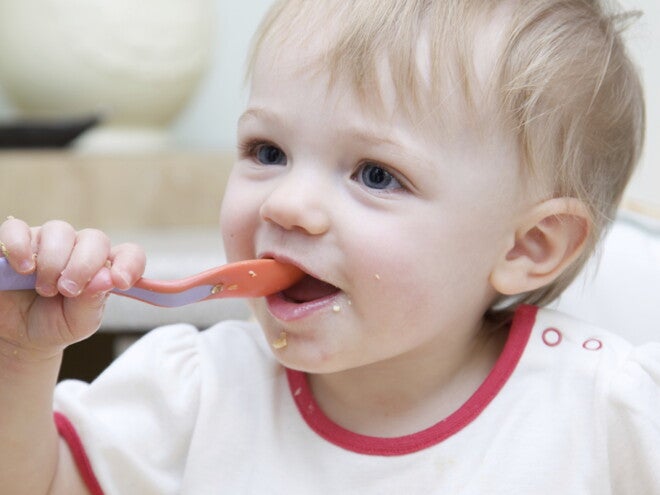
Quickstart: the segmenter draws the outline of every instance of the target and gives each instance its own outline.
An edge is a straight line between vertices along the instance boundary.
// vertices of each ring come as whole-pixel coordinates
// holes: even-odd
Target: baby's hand
[[[12,291],[0,292],[0,354],[30,357],[48,357],[60,352],[68,345],[88,337],[99,328],[107,295],[112,288],[129,289],[142,275],[146,262],[143,250],[136,245],[126,244],[111,247],[109,238],[102,231],[87,229],[76,232],[72,226],[62,221],[51,221],[40,227],[30,228],[25,222],[11,217],[0,225],[0,248],[14,270],[23,274],[36,273],[36,291]]]

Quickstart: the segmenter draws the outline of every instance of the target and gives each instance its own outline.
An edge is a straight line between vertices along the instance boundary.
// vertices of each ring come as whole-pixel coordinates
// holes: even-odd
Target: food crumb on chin
[[[375,274],[374,276],[376,280],[380,280],[380,278],[381,278],[379,274]]]
[[[337,313],[341,311],[341,306],[338,304],[334,304],[332,308],[333,312]]]
[[[274,349],[281,349],[287,346],[287,335],[285,331],[282,331],[277,339],[272,342],[271,344]]]

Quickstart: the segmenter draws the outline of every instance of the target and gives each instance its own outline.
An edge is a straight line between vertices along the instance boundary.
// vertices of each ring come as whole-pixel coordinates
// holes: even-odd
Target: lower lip
[[[281,293],[277,293],[266,297],[266,300],[269,312],[276,318],[282,321],[292,321],[301,319],[309,316],[332,305],[338,294],[334,294],[318,299],[303,303],[296,303],[286,300]]]

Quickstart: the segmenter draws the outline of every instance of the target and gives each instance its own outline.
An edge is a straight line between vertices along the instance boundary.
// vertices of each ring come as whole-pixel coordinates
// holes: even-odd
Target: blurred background
[[[77,0],[0,0],[0,219],[10,214],[36,225],[53,218],[64,218],[79,228],[93,226],[108,230],[115,242],[130,240],[144,244],[149,258],[146,277],[168,279],[189,275],[225,262],[216,222],[222,193],[234,157],[235,125],[247,98],[243,82],[245,58],[252,34],[273,0]],[[224,318],[246,318],[249,313],[242,301],[214,301],[176,310],[163,310],[118,297],[111,297],[101,333],[69,351],[63,375],[90,379],[139,334],[161,324],[186,320],[202,328]],[[648,107],[648,131],[643,161],[626,194],[625,209],[655,218],[660,216],[660,91],[660,2],[653,0],[621,0],[624,8],[644,11],[642,16],[627,32],[629,46],[643,73]],[[654,230],[653,242],[660,238],[660,231]]]
[[[235,123],[242,110],[246,96],[243,85],[244,62],[250,38],[260,19],[273,0],[244,0],[240,2],[225,0],[194,0],[187,2],[176,0],[146,0],[141,4],[153,6],[156,12],[165,10],[163,6],[170,5],[173,15],[180,16],[183,9],[176,4],[198,5],[198,12],[190,12],[190,16],[203,15],[197,26],[189,25],[188,29],[209,30],[208,34],[197,40],[198,46],[189,52],[209,50],[203,56],[198,53],[200,68],[183,101],[163,122],[168,131],[168,144],[178,151],[232,151],[235,143]],[[660,85],[660,3],[653,0],[622,0],[623,7],[643,11],[643,17],[631,27],[627,35],[635,58],[641,66],[647,90],[648,112],[648,137],[642,165],[631,186],[630,195],[633,199],[649,202],[656,208],[660,202],[660,94],[656,89]],[[65,22],[63,29],[76,27],[94,16],[85,11],[107,3],[93,0],[0,0],[0,15],[12,10],[9,5],[34,4],[41,24],[52,24],[53,17],[44,15],[44,6],[63,5],[60,14],[62,18],[80,18]],[[142,57],[131,63],[148,65],[148,59],[136,49],[134,54],[122,53],[116,42],[127,36],[127,27],[115,26],[117,32],[105,32],[105,40],[81,41],[81,33],[70,34],[77,45],[97,43],[96,54],[105,61],[110,60],[114,50],[117,58],[133,56]],[[127,14],[149,26],[158,15],[145,10],[141,17],[135,15],[135,2],[120,0],[109,4],[116,15],[116,23],[121,23],[122,7]],[[2,74],[0,74],[0,122],[16,114],[17,110],[2,87]],[[143,32],[143,38],[152,34],[157,39],[169,36],[163,29],[169,21],[164,19],[160,32],[157,25],[150,31],[137,23],[133,29]],[[170,53],[166,42],[161,49],[152,47],[152,57],[176,55],[176,46]],[[37,36],[37,29],[23,32],[24,38],[11,40],[27,46],[26,40]],[[111,141],[96,148],[102,150],[122,149],[122,145]],[[43,39],[43,43],[56,44],[59,38],[64,46],[68,41],[54,33],[51,39]],[[27,28],[33,26],[28,22],[17,24],[5,15],[6,23]],[[166,88],[144,84],[151,93],[162,91]],[[41,50],[39,64],[45,63],[43,49],[33,42],[32,48]],[[0,45],[8,43],[7,36],[0,34]],[[97,28],[93,28],[86,38],[91,38]],[[114,74],[121,78],[121,71],[117,69]],[[178,48],[186,44],[184,39]],[[97,110],[103,111],[101,104]]]

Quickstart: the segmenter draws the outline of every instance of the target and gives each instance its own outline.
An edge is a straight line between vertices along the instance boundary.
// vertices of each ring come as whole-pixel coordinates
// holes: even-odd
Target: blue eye
[[[403,187],[398,180],[389,172],[384,168],[374,163],[367,162],[356,172],[355,177],[358,182],[371,189],[386,190],[400,189]]]
[[[254,155],[258,162],[265,165],[286,165],[287,161],[287,158],[284,152],[276,146],[268,144],[262,144],[257,146],[254,151]]]

